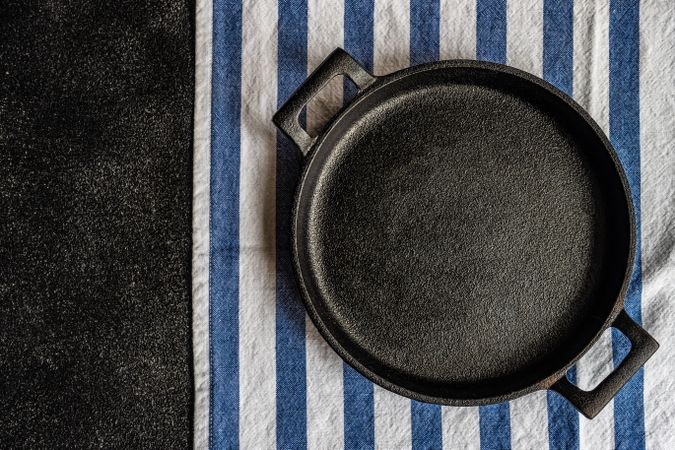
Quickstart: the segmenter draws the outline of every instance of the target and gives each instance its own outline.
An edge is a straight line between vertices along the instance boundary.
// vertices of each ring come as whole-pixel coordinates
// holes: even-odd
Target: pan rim
[[[341,358],[369,380],[393,392],[415,400],[453,406],[474,406],[497,403],[517,398],[535,391],[548,389],[557,381],[565,376],[567,372],[598,340],[603,333],[610,327],[624,306],[624,302],[634,265],[636,237],[634,207],[628,180],[614,148],[605,133],[590,115],[572,98],[544,80],[524,71],[505,65],[483,61],[458,59],[428,63],[410,67],[385,75],[375,77],[376,81],[358,95],[347,105],[341,109],[314,139],[303,160],[301,174],[294,195],[291,217],[290,240],[292,261],[298,288],[306,311],[321,335]],[[389,380],[364,365],[333,336],[314,304],[313,296],[309,293],[301,265],[298,246],[303,225],[299,223],[299,211],[302,198],[312,193],[305,189],[308,174],[322,146],[323,141],[340,121],[346,115],[372,94],[393,83],[425,72],[451,69],[474,69],[492,72],[500,76],[504,75],[514,77],[535,85],[561,101],[583,120],[602,144],[603,149],[610,157],[614,169],[620,180],[627,211],[628,239],[628,249],[622,282],[610,312],[596,333],[577,354],[562,366],[523,388],[501,394],[485,397],[452,398],[426,394],[404,387]]]

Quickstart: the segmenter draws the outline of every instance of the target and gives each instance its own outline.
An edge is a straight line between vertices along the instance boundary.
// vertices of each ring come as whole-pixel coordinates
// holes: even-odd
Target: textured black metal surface
[[[4,1],[0,2],[0,448],[186,448],[191,441],[190,273],[193,69],[192,3],[183,1]]]
[[[379,79],[339,115],[310,151],[297,198],[294,220],[294,252],[299,280],[309,312],[326,339],[350,363],[379,384],[414,398],[452,404],[486,403],[513,397],[534,389],[549,387],[619,313],[632,257],[631,211],[625,184],[606,139],[585,113],[554,89],[520,72],[491,64],[460,61],[415,68]]]

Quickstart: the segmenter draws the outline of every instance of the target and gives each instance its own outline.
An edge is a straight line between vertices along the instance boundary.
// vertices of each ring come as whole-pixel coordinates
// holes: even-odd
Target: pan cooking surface
[[[558,97],[521,79],[474,68],[420,72],[378,88],[339,118],[316,149],[298,200],[296,221],[306,224],[297,250],[303,278],[312,294],[313,307],[338,344],[362,366],[411,391],[440,398],[472,398],[503,395],[532,384],[567,364],[598,332],[620,294],[629,248],[628,211],[619,175],[596,133]]]

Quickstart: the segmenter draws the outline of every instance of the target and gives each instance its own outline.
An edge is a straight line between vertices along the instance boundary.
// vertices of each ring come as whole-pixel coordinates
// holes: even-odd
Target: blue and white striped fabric
[[[195,439],[196,448],[231,449],[338,449],[451,449],[675,449],[675,137],[675,2],[669,0],[412,0],[197,0],[193,287],[194,291]],[[474,58],[505,63],[539,75],[574,97],[608,133],[628,174],[638,216],[638,258],[625,308],[662,344],[658,353],[593,422],[585,419],[556,394],[541,392],[504,404],[475,408],[452,408],[413,402],[373,385],[341,361],[322,340],[305,315],[294,284],[287,248],[287,224],[293,188],[301,163],[299,152],[272,126],[271,115],[330,51],[340,45],[378,75],[435,59]],[[582,387],[590,387],[604,377],[628,350],[620,334],[608,332],[569,375]],[[349,92],[335,82],[310,103],[306,118],[309,128],[317,128]]]

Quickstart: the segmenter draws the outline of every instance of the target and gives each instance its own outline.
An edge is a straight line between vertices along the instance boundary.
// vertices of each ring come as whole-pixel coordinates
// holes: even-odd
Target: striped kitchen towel
[[[348,0],[196,0],[196,107],[195,111],[193,292],[195,389],[194,437],[196,448],[231,449],[372,449],[468,449],[675,449],[675,113],[675,1],[666,0]],[[509,64],[546,79],[575,98],[609,134],[629,178],[638,217],[637,261],[625,307],[661,344],[659,351],[595,420],[588,421],[554,393],[540,392],[504,404],[472,408],[441,407],[411,401],[373,385],[344,363],[328,348],[307,318],[297,293],[289,261],[287,220],[301,158],[296,148],[275,130],[270,117],[329,52],[340,45],[377,75],[436,59],[470,58]],[[568,375],[581,387],[590,387],[604,377],[628,350],[622,335],[608,331]],[[317,129],[343,100],[343,85],[334,82],[312,101],[307,110],[307,126]]]

